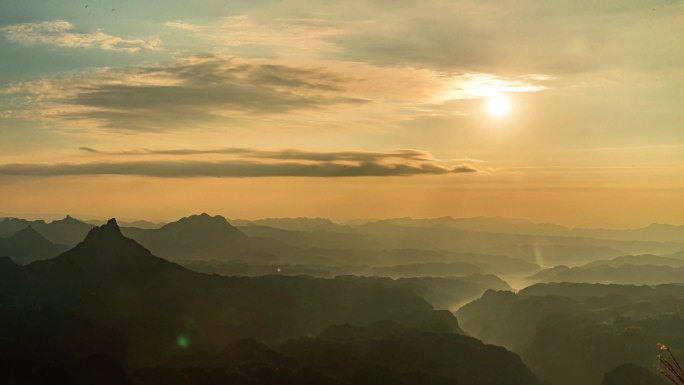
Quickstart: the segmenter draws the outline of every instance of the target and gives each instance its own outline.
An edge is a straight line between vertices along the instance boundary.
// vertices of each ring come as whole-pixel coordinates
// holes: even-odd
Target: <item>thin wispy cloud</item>
[[[326,12],[338,15],[338,19],[366,20],[344,34],[330,37],[330,41],[338,46],[339,57],[351,60],[363,60],[385,66],[400,65],[413,65],[459,71],[476,68],[483,72],[500,73],[520,73],[530,71],[569,75],[614,68],[617,62],[621,66],[648,68],[655,65],[671,67],[680,61],[672,60],[674,54],[681,58],[682,49],[673,45],[674,37],[667,37],[671,50],[663,50],[659,42],[664,42],[665,35],[682,32],[677,19],[683,4],[679,1],[656,0],[650,1],[608,1],[598,2],[585,0],[571,1],[550,0],[541,5],[535,0],[478,2],[469,0],[429,2],[403,1],[391,12],[386,12],[386,3],[373,1],[358,1],[353,9],[341,3],[331,3],[325,7]]]
[[[220,45],[234,48],[238,47],[247,48],[251,47],[262,48],[267,47],[271,50],[285,49],[302,53],[309,52],[313,55],[321,55],[323,51],[334,51],[334,45],[327,39],[345,34],[344,29],[335,26],[322,20],[300,19],[271,19],[266,22],[260,22],[247,15],[222,17],[218,22],[207,24],[200,24],[179,20],[167,21],[164,26],[171,29],[181,30]]]
[[[125,38],[111,35],[101,30],[90,32],[77,32],[73,24],[64,20],[56,20],[28,23],[12,24],[0,28],[0,32],[4,34],[8,40],[24,45],[50,45],[67,48],[93,48],[105,50],[133,53],[143,50],[152,50],[161,48],[161,41],[157,38],[146,39],[136,38]]]

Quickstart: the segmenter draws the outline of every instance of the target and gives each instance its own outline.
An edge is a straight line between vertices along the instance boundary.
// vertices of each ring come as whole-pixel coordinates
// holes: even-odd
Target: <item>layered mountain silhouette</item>
[[[684,259],[669,256],[661,256],[649,254],[644,254],[642,255],[629,255],[617,257],[609,260],[599,260],[587,263],[582,267],[591,267],[600,265],[618,267],[618,266],[629,265],[641,266],[650,265],[660,266],[683,267],[684,265]]]
[[[400,219],[342,225],[323,219],[292,218],[230,223],[223,217],[200,213],[157,228],[120,227],[114,218],[97,228],[73,218],[50,222],[9,219],[0,222],[0,299],[0,371],[20,384],[251,384],[325,383],[330,384],[540,384],[568,385],[634,383],[662,384],[651,370],[656,342],[667,342],[675,352],[684,351],[681,335],[684,325],[684,284],[659,284],[680,281],[684,264],[675,251],[663,256],[652,254],[624,255],[621,248],[675,250],[680,244],[589,239],[569,235],[562,227],[484,219],[461,221],[450,218],[427,220]],[[579,281],[535,284],[515,293],[509,284],[491,273],[542,281]],[[537,264],[566,260],[582,264],[541,270]],[[54,242],[55,238],[73,243],[71,250]],[[527,234],[533,230],[547,235]]]
[[[326,218],[312,218],[298,217],[296,218],[268,218],[253,220],[236,220],[230,221],[236,226],[247,226],[251,225],[256,226],[265,226],[279,229],[297,231],[328,231],[343,232],[352,230],[351,226],[340,225]]]
[[[666,283],[684,283],[684,259],[651,255],[631,255],[618,257],[610,260],[599,260],[575,267],[570,267],[562,265],[540,271],[526,278],[528,283],[552,282],[614,283],[625,284],[656,285]]]
[[[18,264],[27,264],[34,261],[51,258],[67,250],[67,246],[52,243],[35,230],[29,226],[6,238],[0,238],[0,256],[6,256],[10,258]]]
[[[597,259],[613,258],[627,254],[641,254],[645,253],[666,254],[680,251],[684,244],[677,242],[662,242],[650,241],[599,239],[572,234],[556,235],[527,233],[523,231],[513,232],[488,232],[494,230],[487,227],[474,229],[443,225],[433,225],[434,221],[441,224],[437,219],[422,225],[420,221],[407,219],[399,221],[387,220],[372,222],[342,230],[294,230],[254,224],[238,227],[248,236],[276,239],[289,245],[305,249],[315,248],[348,250],[352,249],[379,250],[405,249],[422,250],[435,250],[460,253],[475,253],[491,255],[504,255],[532,262],[543,261],[546,265],[565,264],[581,264]]]
[[[123,236],[115,220],[113,219],[103,226],[92,228],[84,240],[72,249],[67,251],[51,260],[38,262],[25,267],[29,272],[41,276],[51,284],[61,280],[81,283],[92,289],[107,289],[127,283],[135,283],[144,284],[152,280],[172,281],[189,272],[180,266],[154,256],[146,249],[133,240]]]
[[[433,296],[432,288],[445,285],[451,290],[462,290],[448,281],[400,280],[346,276],[333,279],[273,276],[231,278],[194,272],[156,256],[135,241],[124,236],[114,219],[90,230],[83,241],[57,257],[20,266],[7,257],[0,258],[0,367],[13,384],[167,384],[183,377],[185,384],[201,385],[218,383],[257,384],[322,383],[330,384],[421,383],[430,385],[458,383],[540,385],[539,381],[515,354],[463,335],[455,316],[447,311],[436,311],[418,295]],[[207,218],[192,218],[182,225],[201,227]]]
[[[141,220],[125,221],[117,220],[118,225],[123,228],[128,227],[133,227],[143,229],[157,229],[161,227],[167,223],[163,223],[153,222],[145,220]],[[106,223],[106,220],[89,220],[85,222],[94,226],[99,226]]]
[[[614,258],[628,254],[674,254],[684,249],[684,240],[678,237],[680,227],[667,225],[654,225],[642,230],[606,230],[611,236],[603,236],[601,231],[574,229],[548,224],[536,224],[528,221],[497,218],[453,218],[419,219],[403,218],[368,222],[354,225],[342,225],[323,218],[272,218],[250,221],[237,220],[234,227],[224,217],[201,214],[187,217],[160,227],[150,222],[133,222],[123,229],[124,233],[162,257],[180,261],[199,260],[287,261],[291,263],[316,264],[340,264],[335,254],[343,253],[351,259],[344,264],[363,264],[372,259],[372,264],[389,265],[429,262],[479,262],[498,267],[501,261],[489,261],[484,258],[466,260],[447,258],[423,260],[423,256],[401,261],[382,257],[382,263],[373,259],[373,254],[397,250],[412,250],[424,254],[428,252],[505,256],[532,264],[551,266],[560,264],[579,265],[598,259]],[[7,237],[30,225],[53,243],[73,246],[83,238],[92,225],[68,216],[62,220],[50,222],[13,219],[0,220],[0,237]],[[534,271],[521,265],[513,268],[519,273],[528,275]],[[504,274],[504,270],[511,271],[512,264],[506,269],[488,269],[484,273]],[[650,236],[636,236],[643,233]]]
[[[521,355],[522,359],[543,380],[562,385],[630,383],[661,383],[656,375],[643,368],[653,368],[656,361],[657,344],[665,340],[677,356],[684,348],[680,333],[684,326],[684,285],[639,286],[633,285],[611,285],[576,283],[535,284],[519,292],[488,291],[479,299],[464,306],[456,313],[464,330],[485,342],[503,346]],[[628,362],[643,367],[619,367]],[[644,382],[631,382],[637,378]]]
[[[624,229],[578,228],[571,228],[549,223],[535,223],[526,219],[512,218],[481,217],[465,218],[455,218],[447,216],[439,218],[418,219],[408,218],[397,218],[374,221],[368,221],[358,225],[363,226],[384,223],[408,227],[439,228],[446,228],[493,233],[510,234],[522,234],[544,236],[579,237],[611,240],[661,242],[684,242],[684,226],[680,226],[665,224],[652,224],[642,228]],[[275,222],[271,222],[271,226],[278,227]]]
[[[436,311],[410,288],[388,279],[344,277],[335,279],[317,279],[306,277],[286,277],[230,278],[197,273],[157,257],[133,240],[123,236],[115,221],[111,220],[106,225],[92,229],[82,243],[55,258],[21,267],[4,258],[0,266],[0,280],[7,286],[1,306],[11,306],[11,310],[3,313],[0,338],[12,339],[33,348],[60,349],[84,354],[104,352],[127,363],[153,362],[177,351],[176,340],[182,334],[192,341],[192,348],[213,350],[236,338],[250,337],[265,341],[280,341],[294,336],[316,334],[331,325],[346,323],[362,325],[383,320],[391,320],[417,330],[430,330],[450,333],[461,332],[452,313]]]
[[[0,221],[0,237],[8,237],[29,226],[53,243],[72,247],[82,240],[88,232],[94,226],[67,215],[64,219],[47,222],[40,220],[32,221],[16,218],[6,218]]]

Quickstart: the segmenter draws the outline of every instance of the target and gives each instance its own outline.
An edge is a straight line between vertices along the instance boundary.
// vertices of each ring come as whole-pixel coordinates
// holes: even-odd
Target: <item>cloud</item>
[[[73,23],[62,20],[15,24],[8,25],[0,28],[0,32],[4,33],[8,40],[25,45],[51,45],[68,48],[96,48],[106,50],[134,53],[143,50],[151,50],[158,49],[162,42],[158,39],[129,39],[110,35],[100,30],[93,32],[75,32]]]
[[[566,75],[604,69],[664,66],[671,68],[682,59],[683,51],[673,38],[673,26],[679,25],[677,19],[682,10],[682,1],[661,0],[605,1],[578,0],[569,2],[549,0],[541,4],[534,0],[508,1],[496,0],[483,2],[470,0],[421,2],[412,0],[401,1],[388,13],[384,2],[358,1],[352,11],[343,4],[330,3],[323,12],[336,15],[339,23],[344,26],[347,18],[358,22],[342,34],[331,36],[326,39],[337,46],[337,57],[349,60],[361,60],[385,66],[406,65],[422,66],[447,71],[468,71],[475,69],[485,72],[511,74],[535,71]]]
[[[217,22],[210,24],[195,24],[180,20],[169,21],[164,24],[168,28],[179,30],[207,39],[215,44],[241,50],[241,52],[255,54],[263,52],[263,48],[268,48],[271,53],[275,50],[281,50],[284,54],[295,52],[302,54],[320,55],[324,52],[334,51],[334,45],[326,39],[344,34],[344,29],[333,25],[326,21],[318,19],[297,19],[277,18],[266,21],[259,21],[247,15],[221,17]]]
[[[362,162],[354,164],[347,164],[331,162],[301,163],[296,162],[264,163],[230,160],[232,161],[154,161],[98,162],[74,164],[70,163],[44,164],[10,164],[0,165],[0,175],[33,176],[102,175],[128,175],[173,178],[206,177],[355,177],[370,176],[387,177],[392,176],[437,175],[457,173],[473,173],[479,171],[473,166],[461,166],[450,168],[433,164],[383,164],[376,162]]]
[[[77,175],[129,175],[170,178],[215,177],[336,177],[438,175],[460,173],[474,173],[483,170],[476,160],[440,161],[427,152],[410,149],[406,149],[383,152],[347,151],[318,152],[291,149],[283,150],[264,150],[243,148],[201,149],[170,149],[160,150],[146,149],[130,151],[104,151],[88,147],[83,147],[79,149],[101,159],[80,163],[32,163],[0,165],[0,175],[33,176],[39,177]],[[120,161],[111,161],[112,156],[126,158]]]
[[[317,61],[294,65],[280,61],[249,59],[204,54],[177,58],[171,62],[120,68],[102,68],[76,75],[70,74],[27,82],[11,84],[0,90],[8,103],[0,107],[0,112],[16,118],[37,121],[59,129],[102,129],[127,133],[209,129],[244,128],[270,130],[274,127],[284,130],[372,130],[424,114],[464,114],[466,104],[442,106],[448,101],[485,98],[493,92],[516,93],[532,93],[546,90],[552,77],[541,74],[506,76],[475,72],[450,74],[408,67],[394,68],[347,62]]]
[[[446,79],[447,85],[441,97],[443,101],[461,99],[472,99],[485,98],[502,93],[525,93],[540,92],[549,88],[542,83],[553,79],[551,76],[542,74],[532,74],[515,77],[502,77],[486,73],[466,73]]]
[[[103,151],[88,147],[81,147],[79,150],[98,155],[173,155],[177,156],[188,155],[231,155],[246,158],[284,160],[317,161],[323,162],[330,161],[375,162],[386,160],[423,161],[431,162],[435,160],[431,154],[419,150],[405,149],[388,152],[338,151],[340,152],[319,152],[296,150],[294,149],[271,151],[242,148],[227,148],[200,150],[196,149],[173,149],[159,150],[145,149],[130,151]]]
[[[355,96],[346,90],[348,84],[354,80],[320,68],[291,66],[249,61],[210,55],[196,55],[165,64],[123,68],[105,68],[88,74],[26,83],[9,87],[3,92],[34,104],[25,107],[30,112],[41,111],[43,118],[55,120],[64,124],[74,124],[125,132],[189,129],[208,123],[230,122],[230,119],[247,118],[252,119],[258,115],[270,115],[308,109],[318,109],[334,105],[362,105],[368,100]]]

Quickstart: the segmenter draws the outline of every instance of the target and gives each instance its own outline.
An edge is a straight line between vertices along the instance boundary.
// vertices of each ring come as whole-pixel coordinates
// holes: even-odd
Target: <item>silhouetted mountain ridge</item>
[[[681,333],[684,327],[684,285],[666,285],[650,286],[571,283],[538,284],[524,289],[517,293],[488,291],[481,298],[462,307],[457,314],[464,330],[485,342],[503,346],[519,354],[540,378],[559,385],[599,384],[602,378],[619,383],[643,383],[628,380],[642,378],[644,384],[653,383],[654,375],[643,369],[631,368],[613,369],[626,363],[634,363],[644,367],[652,367],[658,352],[657,344],[665,339],[678,357],[684,349]]]
[[[40,271],[55,277],[68,274],[81,274],[83,279],[101,285],[110,282],[119,284],[126,281],[135,280],[142,283],[163,272],[181,272],[192,274],[190,271],[178,265],[157,257],[134,240],[124,237],[114,218],[110,219],[105,225],[92,228],[83,241],[70,250],[49,261],[37,262],[26,267],[31,271]]]
[[[4,255],[13,259],[16,263],[23,264],[27,264],[37,260],[52,258],[66,250],[66,246],[55,244],[49,241],[30,225],[11,236],[6,238],[0,238],[0,255]]]
[[[192,349],[213,351],[238,338],[255,338],[267,342],[280,341],[296,336],[317,334],[331,325],[346,323],[363,325],[384,320],[392,320],[416,330],[438,331],[444,333],[461,333],[455,318],[450,312],[434,311],[430,304],[418,296],[412,287],[386,278],[339,277],[335,279],[271,276],[254,278],[224,277],[193,272],[156,256],[135,241],[125,237],[113,219],[105,225],[92,229],[83,241],[72,249],[50,260],[40,261],[21,267],[7,260],[0,261],[0,278],[9,289],[0,296],[0,305],[5,313],[0,318],[0,339],[6,338],[36,349],[66,350],[81,355],[104,352],[127,364],[153,362],[183,350],[175,343],[180,333],[192,341]],[[46,333],[56,338],[45,338]]]
[[[71,247],[75,245],[83,239],[87,233],[93,226],[67,215],[66,217],[60,220],[56,220],[48,223],[43,220],[37,220],[33,221],[17,218],[6,218],[0,221],[0,237],[6,236],[10,236],[27,227],[30,226],[47,239],[56,244],[66,245],[67,247]]]

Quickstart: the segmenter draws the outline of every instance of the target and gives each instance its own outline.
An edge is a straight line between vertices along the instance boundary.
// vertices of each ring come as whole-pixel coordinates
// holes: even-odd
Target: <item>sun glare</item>
[[[502,116],[508,114],[511,108],[510,102],[508,98],[503,94],[495,94],[490,96],[487,103],[487,107],[490,114],[496,116]]]

